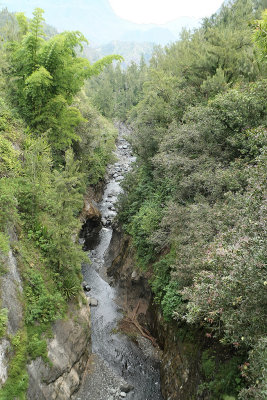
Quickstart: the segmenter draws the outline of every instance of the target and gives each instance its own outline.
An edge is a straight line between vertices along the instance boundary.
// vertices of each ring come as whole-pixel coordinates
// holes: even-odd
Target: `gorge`
[[[136,334],[134,342],[126,335],[120,332],[119,323],[127,311],[128,304],[124,301],[122,291],[116,282],[108,277],[107,270],[107,261],[110,257],[109,247],[113,232],[112,223],[116,214],[115,208],[118,195],[121,190],[120,183],[123,178],[123,174],[129,170],[131,162],[136,160],[131,155],[131,150],[125,139],[127,130],[123,124],[119,124],[119,133],[115,155],[116,163],[108,166],[106,183],[102,199],[98,205],[102,216],[102,227],[98,234],[99,239],[96,241],[95,237],[91,238],[91,242],[86,235],[83,240],[85,249],[91,261],[91,265],[83,264],[83,278],[91,288],[88,295],[89,303],[91,298],[92,342],[92,353],[89,370],[85,375],[81,388],[73,398],[82,400],[91,399],[121,399],[124,395],[128,399],[145,400],[162,399],[160,392],[159,357],[150,340]],[[92,299],[97,299],[97,307],[92,303]],[[83,230],[80,236],[84,236]]]
[[[78,31],[58,32],[44,23],[43,9],[36,8],[30,21],[23,13],[14,14],[3,8],[0,15],[0,400],[117,400],[125,398],[136,400],[265,400],[267,383],[266,366],[267,355],[266,316],[267,302],[266,253],[267,47],[267,0],[232,0],[225,2],[217,13],[205,19],[195,31],[184,30],[179,40],[164,47],[155,47],[149,65],[145,57],[122,68],[120,54],[106,56],[92,64],[82,50],[88,40]]]

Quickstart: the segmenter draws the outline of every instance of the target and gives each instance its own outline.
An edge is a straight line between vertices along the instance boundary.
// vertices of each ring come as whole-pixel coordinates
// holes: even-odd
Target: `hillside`
[[[139,270],[148,275],[155,301],[161,311],[159,335],[165,344],[163,373],[166,399],[254,399],[263,400],[266,396],[266,327],[264,323],[267,303],[266,292],[266,174],[267,116],[266,11],[266,1],[235,0],[226,3],[216,15],[204,20],[200,28],[193,33],[184,32],[180,40],[163,48],[156,48],[148,68],[132,66],[125,71],[111,67],[90,83],[88,91],[97,107],[108,117],[124,119],[131,129],[131,143],[137,156],[136,165],[123,183],[124,193],[121,197],[119,219],[126,235],[125,242],[131,243]],[[186,367],[187,374],[185,379],[181,375]],[[116,265],[121,266],[120,254]],[[125,260],[126,266],[132,261]]]
[[[86,57],[92,62],[94,62],[103,57],[108,55],[115,54],[120,54],[124,60],[121,64],[124,68],[129,65],[133,62],[138,64],[143,55],[145,62],[149,62],[153,52],[154,44],[147,42],[142,42],[116,41],[112,41],[108,43],[97,47],[88,46],[84,46],[83,52],[82,54]]]

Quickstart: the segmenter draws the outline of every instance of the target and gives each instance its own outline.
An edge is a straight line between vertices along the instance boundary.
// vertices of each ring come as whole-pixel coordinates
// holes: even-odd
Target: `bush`
[[[26,305],[26,311],[25,320],[27,324],[32,324],[36,322],[43,323],[52,322],[61,317],[62,317],[65,307],[65,303],[62,296],[59,292],[50,293],[46,287],[42,275],[37,271],[31,270],[27,270],[25,277],[26,283],[25,294],[27,302]]]
[[[1,310],[0,308],[0,339],[5,335],[7,326],[8,316],[8,310],[6,308],[2,308]]]
[[[162,299],[161,304],[163,315],[166,321],[171,321],[174,313],[182,302],[182,297],[179,293],[178,288],[179,290],[179,284],[175,281],[171,281],[167,286],[165,289],[165,294]]]

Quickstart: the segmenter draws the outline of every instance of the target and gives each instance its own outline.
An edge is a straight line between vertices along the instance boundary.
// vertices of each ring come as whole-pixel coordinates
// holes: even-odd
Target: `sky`
[[[36,7],[40,7],[45,10],[44,17],[46,22],[54,27],[60,32],[66,30],[79,30],[86,36],[90,43],[95,45],[99,44],[108,43],[113,40],[142,41],[164,44],[177,38],[178,40],[182,26],[192,30],[197,27],[201,18],[210,16],[218,10],[222,4],[224,0],[0,0],[0,8],[7,7],[9,11],[17,12],[22,10],[28,18],[32,18],[32,12]],[[150,35],[145,35],[143,32],[153,29]],[[157,36],[154,28],[161,28],[161,32],[157,29]]]
[[[187,16],[201,18],[209,16],[217,11],[222,4],[224,0],[108,0],[115,13],[122,18],[139,24],[145,23],[145,24],[149,23],[162,24],[181,17]]]

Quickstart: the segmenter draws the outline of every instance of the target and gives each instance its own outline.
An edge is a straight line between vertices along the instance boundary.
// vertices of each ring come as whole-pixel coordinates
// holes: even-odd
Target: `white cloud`
[[[136,23],[151,23],[162,24],[180,17],[183,16],[187,16],[199,18],[209,16],[218,10],[218,9],[222,4],[224,0],[109,0],[110,4],[117,15],[124,19],[132,21]]]

